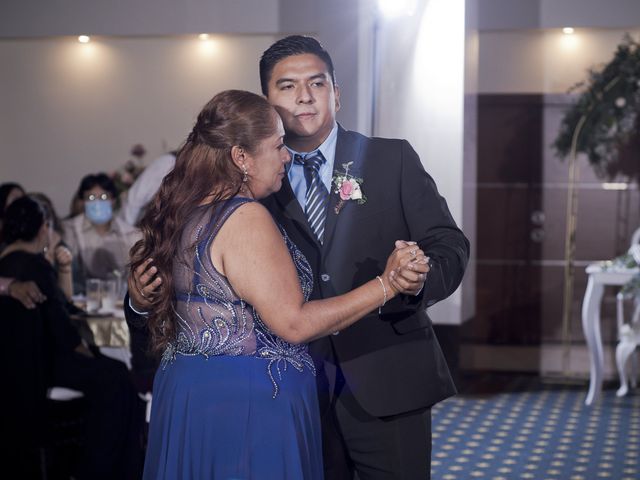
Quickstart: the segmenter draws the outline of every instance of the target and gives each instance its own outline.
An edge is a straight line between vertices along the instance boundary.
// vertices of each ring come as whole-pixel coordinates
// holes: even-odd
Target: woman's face
[[[283,142],[284,130],[282,122],[278,115],[276,131],[269,137],[265,139],[259,144],[256,152],[252,155],[248,154],[245,165],[247,169],[249,178],[248,185],[250,190],[255,198],[260,199],[280,190],[284,176],[286,175],[285,165],[291,160],[290,154]]]
[[[41,226],[39,231],[34,241],[35,241],[38,249],[45,251],[45,255],[49,260],[49,256],[52,252],[52,249],[59,243],[60,239],[58,234],[57,239],[58,237],[57,244],[54,236],[55,235],[53,228],[53,224],[50,220],[45,220]]]
[[[85,191],[83,195],[83,199],[85,214],[92,224],[99,225],[109,222],[111,220],[113,212],[113,199],[112,195],[101,187],[96,185],[89,190]]]

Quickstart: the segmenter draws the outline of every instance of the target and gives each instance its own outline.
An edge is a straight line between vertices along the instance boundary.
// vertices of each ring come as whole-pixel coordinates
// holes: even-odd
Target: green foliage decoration
[[[577,100],[566,112],[553,146],[558,157],[565,158],[572,153],[572,145],[575,140],[575,151],[586,155],[597,176],[610,179],[621,173],[640,182],[640,123],[639,119],[640,107],[640,44],[627,33],[621,44],[617,47],[613,59],[601,69],[589,69],[588,79],[573,86],[569,92],[581,91]]]

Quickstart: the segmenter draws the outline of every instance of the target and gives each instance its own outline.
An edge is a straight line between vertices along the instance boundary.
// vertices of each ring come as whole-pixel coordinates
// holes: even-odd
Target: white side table
[[[601,327],[600,308],[605,286],[622,286],[632,279],[632,277],[640,272],[639,268],[605,268],[600,262],[587,265],[588,282],[582,306],[582,324],[588,347],[590,360],[590,381],[589,388],[585,403],[588,406],[599,399],[602,388],[604,358],[601,334]]]

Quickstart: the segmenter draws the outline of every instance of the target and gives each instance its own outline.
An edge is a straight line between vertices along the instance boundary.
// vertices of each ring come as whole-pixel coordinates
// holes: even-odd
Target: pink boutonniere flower
[[[352,183],[348,180],[344,180],[346,181],[343,181],[340,187],[339,192],[340,198],[343,200],[349,200],[353,191],[353,187]]]
[[[333,177],[333,184],[335,188],[334,193],[339,194],[340,199],[336,205],[335,212],[337,215],[348,200],[355,200],[358,204],[362,204],[366,203],[366,197],[362,194],[361,184],[365,182],[360,178],[357,178],[349,174],[349,168],[354,162],[349,162],[342,165],[344,169],[344,172],[338,173]]]

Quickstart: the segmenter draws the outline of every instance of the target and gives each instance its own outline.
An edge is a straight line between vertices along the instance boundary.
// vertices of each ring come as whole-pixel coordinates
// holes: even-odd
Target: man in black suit
[[[322,417],[325,479],[352,479],[356,471],[360,479],[424,479],[430,477],[431,427],[430,407],[456,391],[425,309],[452,294],[461,281],[469,255],[469,243],[456,225],[432,178],[425,171],[418,156],[407,141],[371,138],[343,129],[334,119],[339,107],[339,93],[330,56],[314,38],[292,35],[273,44],[261,57],[260,74],[263,93],[282,117],[285,129],[285,142],[294,157],[281,190],[263,202],[309,260],[315,276],[312,298],[324,298],[342,294],[380,274],[397,238],[415,241],[430,259],[431,271],[407,289],[411,294],[399,296],[345,330],[311,343],[311,351],[318,368],[318,382]],[[328,194],[319,231],[305,212],[307,189],[314,181],[305,170],[304,159],[318,156],[322,159],[316,171]],[[150,275],[133,279],[133,302],[141,301],[140,289],[148,296],[155,288]],[[347,179],[351,185],[342,188],[342,198],[336,190]]]

